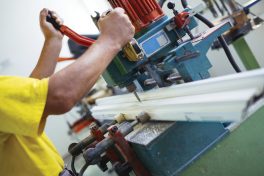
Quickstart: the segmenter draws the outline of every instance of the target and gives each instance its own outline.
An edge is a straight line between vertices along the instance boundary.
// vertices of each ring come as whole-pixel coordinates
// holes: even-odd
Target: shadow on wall
[[[10,59],[3,59],[5,60],[0,60],[0,73],[3,73],[5,70],[6,69],[11,66],[11,62]]]

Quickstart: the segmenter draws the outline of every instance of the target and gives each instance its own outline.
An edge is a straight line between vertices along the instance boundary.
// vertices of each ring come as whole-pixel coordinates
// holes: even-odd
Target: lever
[[[59,25],[56,21],[52,16],[51,12],[49,10],[49,14],[46,18],[46,21],[51,23],[54,27],[56,29],[71,39],[75,42],[79,44],[80,45],[88,47],[92,45],[92,44],[96,41],[90,38],[85,37],[78,34],[68,27],[64,25]]]
[[[179,14],[177,10],[175,8],[175,3],[169,2],[167,5],[168,9],[172,10],[175,16],[177,16]]]
[[[190,16],[189,12],[184,12],[186,11],[179,13],[175,8],[175,3],[169,2],[167,5],[168,8],[172,10],[175,16],[175,20],[176,26],[180,29],[184,29],[184,31],[188,34],[191,39],[194,39],[194,37],[190,30],[189,29],[188,25],[190,22]]]
[[[90,38],[85,37],[78,34],[68,27],[67,26],[58,24],[54,18],[53,19],[52,14],[49,10],[49,14],[46,19],[46,21],[51,23],[54,27],[54,28],[58,30],[63,34],[67,36],[72,40],[78,44],[86,47],[90,47],[91,45],[95,43],[95,40]],[[123,49],[124,53],[127,57],[129,61],[135,62],[141,60],[144,56],[144,54],[141,48],[135,39],[132,39]],[[106,15],[111,12],[109,11],[104,14],[105,15]]]

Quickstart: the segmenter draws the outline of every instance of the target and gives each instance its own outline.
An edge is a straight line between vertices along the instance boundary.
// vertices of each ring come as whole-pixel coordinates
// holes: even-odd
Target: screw
[[[98,125],[94,122],[92,123],[91,123],[89,127],[91,131],[95,131],[98,130]]]
[[[109,128],[109,132],[112,134],[114,134],[118,131],[118,127],[116,126],[112,126]]]

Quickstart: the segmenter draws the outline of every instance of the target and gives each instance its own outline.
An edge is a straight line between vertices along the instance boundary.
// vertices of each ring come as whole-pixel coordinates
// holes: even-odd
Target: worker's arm
[[[42,51],[37,64],[30,76],[30,77],[40,79],[44,78],[49,77],[54,73],[56,67],[57,61],[57,57],[58,59],[62,46],[62,42],[63,36],[59,31],[54,28],[52,24],[46,21],[46,18],[48,14],[48,9],[43,9],[40,13],[39,19],[41,28],[45,38],[44,47],[43,45]],[[55,12],[52,12],[53,19],[54,18],[55,18],[58,24],[62,25],[62,21]]]
[[[49,80],[49,87],[46,106],[45,105],[44,117],[53,114],[61,114],[66,112],[70,110],[92,87],[111,61],[124,45],[130,41],[134,37],[135,30],[128,17],[121,8],[118,8],[113,11],[103,18],[101,18],[98,24],[101,32],[99,39],[75,62],[71,65],[51,76]]]

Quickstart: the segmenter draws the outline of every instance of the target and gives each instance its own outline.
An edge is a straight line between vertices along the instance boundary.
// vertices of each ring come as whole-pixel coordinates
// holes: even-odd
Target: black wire
[[[85,172],[89,165],[87,162],[82,168],[78,176],[83,176],[84,172]]]
[[[234,69],[237,73],[241,72],[241,70],[235,61],[234,57],[232,55],[224,38],[222,37],[224,36],[219,36],[218,39],[221,45],[224,50],[229,61]],[[214,27],[214,24],[207,19],[201,15],[199,14],[197,14],[194,16],[205,24],[210,28]],[[182,6],[185,8],[189,7],[188,6],[187,1],[185,0],[181,0]]]
[[[71,166],[72,172],[75,173],[73,174],[77,176],[79,174],[76,172],[75,165],[75,156],[73,156],[71,162]]]

